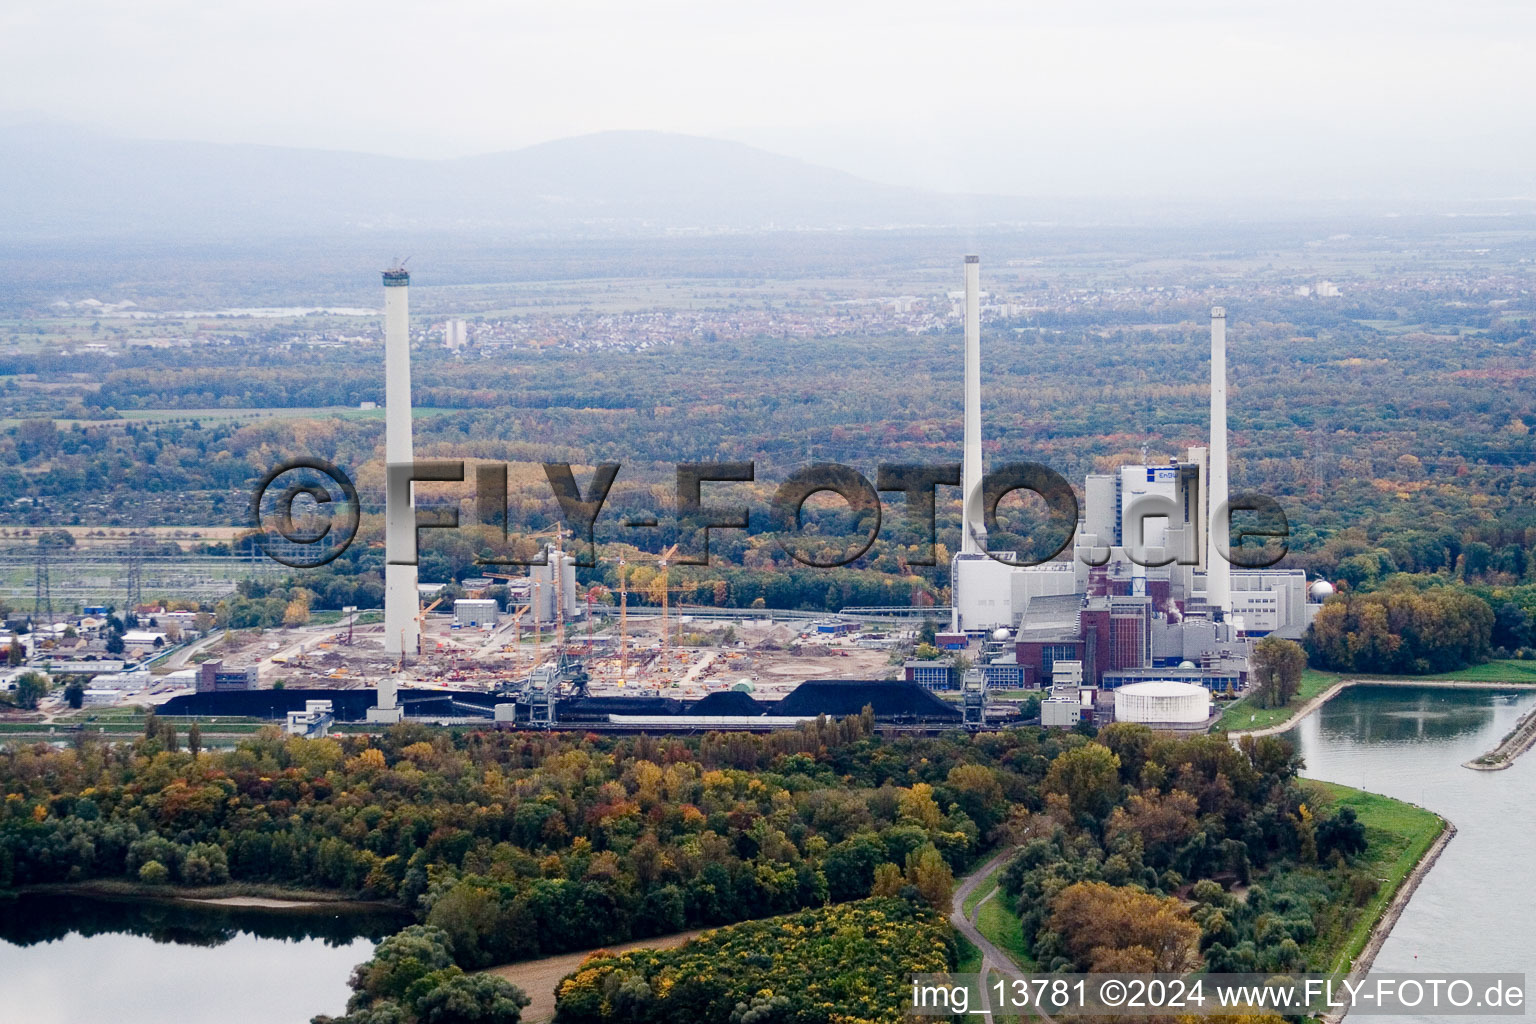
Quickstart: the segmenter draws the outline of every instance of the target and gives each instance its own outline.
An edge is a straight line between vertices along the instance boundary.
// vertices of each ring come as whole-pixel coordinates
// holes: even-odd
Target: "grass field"
[[[1028,971],[1035,967],[1024,935],[1021,921],[1009,906],[1007,894],[1002,891],[979,907],[975,918],[977,929],[993,943],[1013,958],[1020,969]]]
[[[1277,708],[1261,708],[1253,696],[1243,697],[1228,707],[1214,728],[1218,730],[1230,730],[1267,728],[1284,722],[1294,715],[1305,703],[1323,692],[1344,677],[1336,673],[1322,672],[1309,669],[1304,672],[1297,694],[1287,705]]]
[[[1395,676],[1389,678],[1400,679],[1449,680],[1460,681],[1525,683],[1536,684],[1536,661],[1504,660],[1496,660],[1480,665],[1471,666],[1448,674],[1421,677],[1415,676]]]
[[[994,872],[983,884],[978,886],[967,898],[962,905],[962,913],[966,918],[970,917],[974,908],[987,894],[996,890],[998,883],[998,873]]]
[[[1319,808],[1352,807],[1365,827],[1368,849],[1356,865],[1372,873],[1381,883],[1378,892],[1363,908],[1348,932],[1337,935],[1318,935],[1317,948],[1334,950],[1328,971],[1344,972],[1365,946],[1376,923],[1402,884],[1442,831],[1445,823],[1438,815],[1405,802],[1326,782],[1307,780],[1302,783],[1315,797]]]

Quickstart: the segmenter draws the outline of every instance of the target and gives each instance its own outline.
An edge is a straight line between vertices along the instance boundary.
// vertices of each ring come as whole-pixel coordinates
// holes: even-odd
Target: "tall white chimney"
[[[1228,544],[1229,516],[1226,506],[1229,496],[1227,434],[1226,314],[1223,307],[1218,306],[1211,309],[1211,379],[1210,444],[1208,477],[1210,489],[1208,504],[1210,519],[1207,534],[1206,578],[1207,602],[1212,609],[1220,609],[1221,618],[1229,618],[1231,613],[1230,584],[1230,564],[1220,551]]]
[[[981,487],[982,473],[980,392],[981,388],[979,322],[979,255],[966,255],[964,260],[964,440],[962,483],[963,490],[962,555],[983,553],[985,532]]]
[[[409,327],[409,274],[400,266],[383,273],[385,300],[386,418],[386,465],[409,465],[413,460]],[[418,575],[416,565],[388,564],[408,554],[391,546],[402,519],[414,531],[414,500],[402,508],[386,500],[385,633],[385,651],[391,654],[415,655],[418,645]]]

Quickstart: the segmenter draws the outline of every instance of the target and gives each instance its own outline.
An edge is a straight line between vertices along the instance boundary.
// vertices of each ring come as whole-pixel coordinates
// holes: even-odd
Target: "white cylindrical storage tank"
[[[1210,716],[1211,700],[1209,692],[1205,687],[1196,684],[1159,680],[1128,684],[1115,689],[1115,717],[1117,721],[1126,721],[1152,725],[1159,724],[1200,724]]]

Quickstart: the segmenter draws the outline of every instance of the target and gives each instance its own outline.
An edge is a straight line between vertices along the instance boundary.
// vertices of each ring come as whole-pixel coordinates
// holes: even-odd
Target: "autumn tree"
[[[1183,973],[1199,966],[1200,929],[1177,899],[1157,896],[1133,887],[1116,887],[1103,882],[1077,882],[1063,889],[1051,904],[1050,929],[1060,935],[1065,948],[1081,971],[1110,973],[1123,972]]]
[[[938,850],[930,843],[907,855],[905,877],[907,883],[915,887],[929,905],[942,912],[947,912],[951,906],[954,884],[954,879],[951,870]]]
[[[1304,639],[1309,658],[1316,667],[1337,671],[1412,674],[1448,671],[1487,660],[1491,653],[1494,614],[1489,604],[1474,594],[1448,587],[1433,587],[1422,592],[1396,581],[1385,589],[1367,594],[1351,594],[1330,601],[1319,611]]]
[[[870,895],[876,897],[888,897],[897,895],[907,882],[900,867],[892,863],[886,862],[875,867],[873,882]]]

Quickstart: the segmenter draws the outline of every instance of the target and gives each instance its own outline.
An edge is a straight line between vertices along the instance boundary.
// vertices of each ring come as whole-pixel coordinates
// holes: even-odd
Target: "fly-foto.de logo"
[[[781,482],[766,510],[776,543],[799,564],[820,568],[844,567],[863,557],[880,537],[885,512],[882,494],[901,496],[909,527],[924,541],[904,559],[910,566],[936,565],[937,488],[961,485],[960,463],[891,463],[878,465],[874,482],[852,466],[817,462],[794,472]],[[1037,462],[1016,462],[995,467],[964,500],[962,521],[988,556],[1015,566],[1035,565],[1054,559],[1076,540],[1076,558],[1090,565],[1103,565],[1111,559],[1110,540],[1079,531],[1079,501],[1061,474]],[[357,535],[361,513],[357,489],[347,474],[323,459],[298,457],[276,466],[260,480],[249,505],[256,545],[277,562],[300,569],[326,565],[345,551]],[[674,565],[708,565],[711,530],[751,530],[752,507],[705,502],[705,486],[757,481],[755,462],[677,463],[673,526],[677,537],[695,537],[694,550],[677,552]],[[416,565],[421,530],[453,530],[461,527],[461,507],[414,507],[413,492],[416,483],[465,483],[467,466],[463,460],[417,460],[386,467],[386,507],[412,510],[412,515],[387,517],[388,564]],[[1276,564],[1288,552],[1289,520],[1276,500],[1260,493],[1238,493],[1210,511],[1211,538],[1220,557],[1240,568],[1263,568]],[[596,565],[595,531],[621,466],[617,462],[597,465],[583,492],[569,463],[541,464],[579,566]],[[1197,565],[1206,540],[1199,528],[1178,532],[1169,546],[1148,544],[1151,523],[1176,521],[1182,513],[1179,503],[1164,494],[1146,493],[1128,498],[1120,526],[1126,557],[1143,566]],[[509,541],[507,464],[478,462],[473,468],[472,521],[496,531]],[[990,551],[985,537],[1004,532],[998,509],[1005,496],[1022,491],[1037,495],[1046,509],[1038,528],[1029,531],[1030,551]],[[853,532],[834,543],[805,527],[804,506],[820,492],[838,495],[853,520]],[[664,526],[655,516],[615,520],[638,539]],[[524,559],[509,554],[475,559],[485,565],[544,565],[544,555]]]

